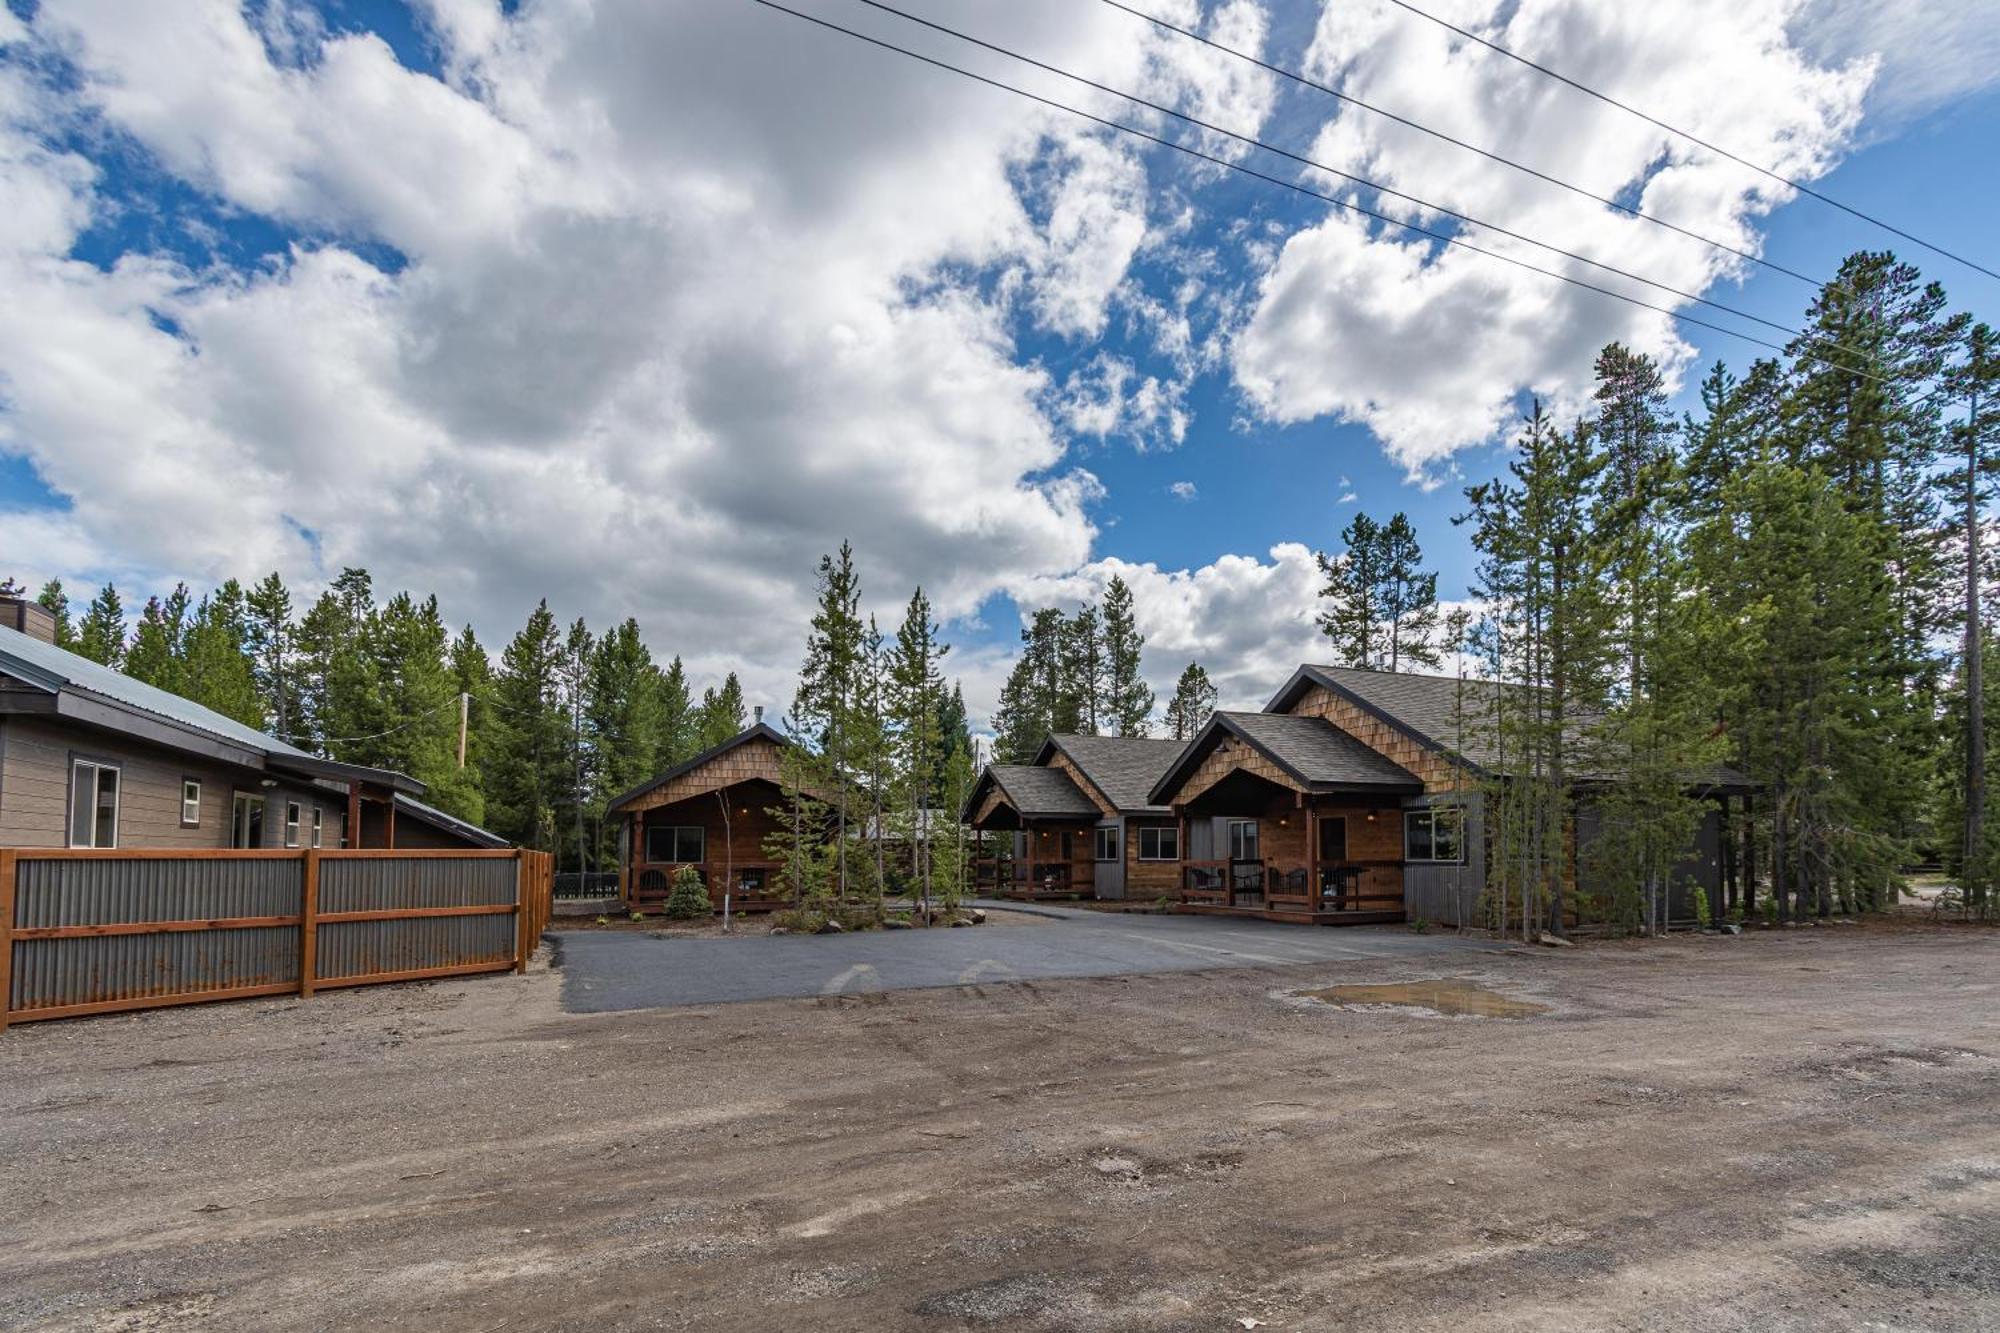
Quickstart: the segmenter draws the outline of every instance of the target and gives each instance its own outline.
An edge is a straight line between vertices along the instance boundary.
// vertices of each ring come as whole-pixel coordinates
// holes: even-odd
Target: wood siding
[[[1294,791],[1302,790],[1299,783],[1267,758],[1234,735],[1222,733],[1219,741],[1173,794],[1175,807],[1183,807],[1195,801],[1205,792],[1239,769]]]
[[[763,737],[756,737],[633,800],[623,812],[635,814],[677,804],[745,781],[760,781],[779,786],[781,746]]]
[[[1293,715],[1320,717],[1420,778],[1427,794],[1453,790],[1459,768],[1450,758],[1342,696],[1316,683],[1287,711]]]
[[[1097,806],[1102,817],[1115,817],[1118,812],[1084,773],[1067,755],[1058,750],[1052,756],[1051,762],[1047,767],[1065,773],[1079,790]]]
[[[724,819],[722,804],[714,792],[646,810],[641,818],[642,829],[672,827],[701,827],[704,831],[704,861],[720,866],[726,858],[741,864],[775,859],[765,850],[765,841],[780,831],[780,820],[769,812],[784,799],[776,785],[758,782],[724,794],[728,805],[728,820]],[[638,853],[641,867],[673,863],[648,861],[643,830]]]
[[[285,802],[297,801],[302,805],[300,845],[309,844],[311,811],[316,802],[323,811],[325,847],[336,847],[344,796],[295,786],[261,787],[261,776],[130,739],[60,722],[17,716],[0,721],[0,847],[59,848],[66,846],[71,763],[73,756],[110,762],[120,769],[118,847],[134,849],[218,849],[230,846],[232,798],[238,790],[266,797],[263,847],[283,846]],[[181,785],[184,778],[201,782],[200,822],[195,828],[181,825]]]
[[[1179,892],[1181,878],[1181,860],[1187,858],[1188,850],[1185,846],[1180,847],[1181,858],[1170,861],[1141,860],[1139,856],[1140,844],[1139,830],[1148,827],[1178,828],[1177,820],[1169,818],[1130,817],[1125,821],[1125,896],[1129,899],[1155,898],[1162,895],[1174,896]]]

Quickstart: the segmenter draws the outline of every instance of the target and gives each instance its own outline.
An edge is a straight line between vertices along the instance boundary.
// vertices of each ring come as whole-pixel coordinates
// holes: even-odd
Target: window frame
[[[199,828],[201,823],[201,806],[203,794],[203,784],[200,779],[184,775],[181,781],[180,814],[179,826],[184,829]],[[191,788],[193,793],[192,800],[188,797]],[[193,812],[190,817],[190,806]]]
[[[1138,828],[1137,859],[1142,862],[1168,863],[1181,861],[1180,830],[1177,825],[1148,825]],[[1160,845],[1168,839],[1172,844],[1172,854],[1161,854]],[[1153,853],[1149,855],[1146,849],[1150,836],[1154,849]]]
[[[706,828],[700,825],[647,825],[644,852],[646,865],[671,865],[702,864],[706,862]],[[681,836],[688,833],[694,834],[697,840],[698,854],[691,860],[679,859],[679,853],[683,850]],[[655,855],[655,839],[662,835],[667,836],[673,859],[658,859]]]
[[[1241,861],[1247,863],[1253,861],[1262,862],[1260,821],[1253,819],[1232,819],[1226,821],[1225,836],[1227,855],[1226,859],[1232,862]],[[1249,828],[1250,834],[1249,841],[1253,855],[1242,857],[1236,856],[1237,840],[1236,832],[1240,828]]]
[[[255,841],[237,842],[239,832],[237,814],[239,803],[244,811],[242,834],[248,835],[253,824],[261,838],[265,816],[268,812],[268,799],[263,793],[232,789],[228,838],[230,847],[240,849],[255,849],[263,846],[261,840]]]
[[[1466,865],[1464,809],[1457,806],[1428,806],[1404,809],[1404,859],[1406,864],[1431,865]],[[1453,854],[1439,857],[1437,832],[1441,815],[1447,817],[1443,822],[1452,827],[1454,835]],[[1428,850],[1426,855],[1415,855],[1414,831],[1419,824],[1425,827]]]
[[[92,755],[71,753],[69,757],[69,788],[65,811],[65,846],[70,848],[111,850],[118,848],[124,789],[122,763]],[[76,838],[80,783],[85,770],[89,770],[89,823],[90,843],[77,843]],[[113,774],[110,820],[110,841],[106,843],[98,840],[102,795],[102,775],[107,772]]]
[[[315,805],[312,810],[311,831],[311,841],[310,846],[315,849],[323,848],[323,810],[321,806]]]
[[[1115,863],[1121,860],[1120,829],[1117,824],[1095,826],[1094,835],[1093,852],[1096,863]],[[1109,854],[1106,853],[1106,841],[1108,835],[1110,846]]]
[[[287,848],[296,848],[300,846],[300,838],[302,819],[302,804],[295,800],[288,800],[285,804],[284,814],[283,845]]]

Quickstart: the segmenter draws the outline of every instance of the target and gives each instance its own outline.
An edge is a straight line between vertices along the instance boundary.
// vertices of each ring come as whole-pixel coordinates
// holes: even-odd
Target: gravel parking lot
[[[949,1329],[1329,1330],[1996,1329],[2000,1314],[2000,934],[1967,929],[1831,927],[1778,934],[1532,952],[1421,954],[593,1014],[564,1013],[556,971],[22,1027],[0,1036],[0,1323],[8,1329],[836,1330]],[[1547,1009],[1529,1018],[1441,1017],[1415,1009],[1336,1008],[1297,991],[1432,978],[1460,979]]]

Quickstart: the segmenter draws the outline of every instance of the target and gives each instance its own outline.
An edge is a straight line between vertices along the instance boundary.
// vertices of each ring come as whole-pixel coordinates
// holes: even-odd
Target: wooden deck
[[[1274,862],[1240,862],[1208,860],[1183,862],[1182,887],[1175,910],[1185,914],[1224,915],[1297,924],[1350,925],[1402,923],[1407,917],[1402,892],[1361,892],[1361,878],[1376,863],[1348,863],[1320,867],[1321,893],[1312,894],[1305,867],[1287,867]]]

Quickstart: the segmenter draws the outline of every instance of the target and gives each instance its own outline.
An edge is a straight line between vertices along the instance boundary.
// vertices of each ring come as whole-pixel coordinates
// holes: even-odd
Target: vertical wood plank
[[[15,912],[18,854],[13,848],[0,848],[0,1032],[7,1027],[11,1006],[11,985],[13,946],[12,934]]]
[[[517,943],[515,970],[517,974],[525,972],[529,953],[529,931],[532,925],[532,905],[534,894],[535,867],[530,853],[523,849],[516,852],[517,875],[517,900],[516,909]]]
[[[307,997],[313,995],[316,981],[320,851],[308,848],[302,854],[301,934],[299,978],[300,994]]]

